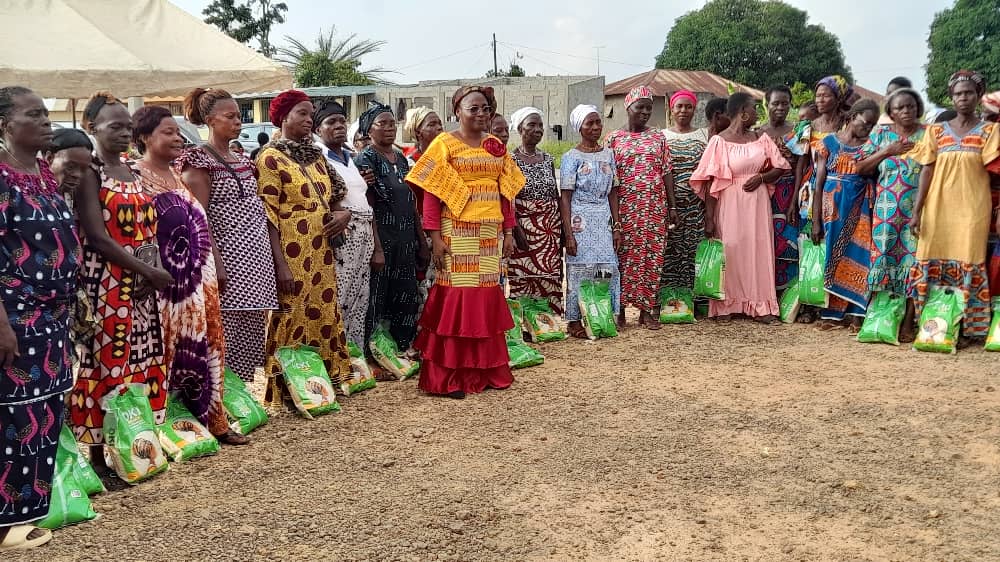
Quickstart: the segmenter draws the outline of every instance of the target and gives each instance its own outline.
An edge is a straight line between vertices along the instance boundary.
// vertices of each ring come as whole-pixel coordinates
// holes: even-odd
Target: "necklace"
[[[593,153],[598,152],[603,149],[600,144],[589,145],[585,145],[582,143],[578,144],[578,149],[582,152],[589,153]]]
[[[3,147],[4,152],[5,152],[24,170],[30,172],[32,169],[32,167],[26,165],[13,154],[7,147]],[[34,164],[34,175],[40,175],[40,170],[37,161]]]
[[[149,174],[148,179],[153,183],[162,188],[173,191],[179,189],[180,185],[177,179],[171,171],[171,181],[169,182],[163,177],[142,161],[140,164],[141,169]]]

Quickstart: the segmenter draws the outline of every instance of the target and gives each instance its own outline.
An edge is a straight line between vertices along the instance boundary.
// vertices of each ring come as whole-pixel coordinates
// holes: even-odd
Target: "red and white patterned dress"
[[[667,234],[667,195],[663,175],[671,171],[670,154],[666,138],[660,130],[649,128],[642,132],[616,131],[609,135],[606,144],[614,153],[620,185],[620,211],[623,239],[619,254],[622,289],[622,306],[632,305],[648,312],[656,309],[659,286]]]

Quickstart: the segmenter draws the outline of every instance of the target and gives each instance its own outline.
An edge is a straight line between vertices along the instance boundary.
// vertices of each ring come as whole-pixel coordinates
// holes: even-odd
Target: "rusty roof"
[[[861,97],[858,99],[864,98],[868,98],[872,99],[877,102],[880,106],[884,104],[885,95],[871,90],[863,87],[859,85],[854,85],[854,92]]]
[[[697,93],[710,93],[720,97],[729,97],[728,85],[731,84],[738,91],[745,91],[762,100],[764,92],[722,77],[707,71],[674,70],[670,69],[654,69],[647,72],[632,76],[607,85],[604,91],[605,95],[627,95],[632,88],[642,85],[648,86],[655,97],[665,97],[680,89],[687,89]]]

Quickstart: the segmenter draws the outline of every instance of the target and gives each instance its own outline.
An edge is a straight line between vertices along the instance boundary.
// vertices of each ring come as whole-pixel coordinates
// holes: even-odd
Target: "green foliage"
[[[815,94],[813,87],[797,80],[790,88],[792,92],[791,106],[794,108],[799,108],[812,101],[813,101]]]
[[[259,44],[259,51],[266,56],[270,57],[274,55],[276,50],[269,40],[270,31],[273,24],[285,23],[284,15],[288,8],[284,2],[275,3],[270,0],[246,0],[238,5],[235,0],[214,0],[202,13],[206,16],[205,22],[214,25],[229,36],[242,43],[248,43],[253,39],[257,39]],[[255,8],[259,14],[259,18],[255,16]]]
[[[562,140],[563,141],[553,140],[549,140],[539,143],[537,148],[551,155],[555,160],[554,165],[557,170],[559,169],[561,161],[561,157],[567,152],[576,146],[578,143],[574,141]]]
[[[663,50],[656,60],[656,67],[686,70],[707,70],[729,79],[761,89],[777,84],[791,84],[799,79],[811,84],[828,74],[841,74],[851,79],[838,38],[820,26],[808,24],[808,13],[777,0],[710,0],[705,6],[679,17],[667,36]]]
[[[314,49],[295,39],[285,36],[291,47],[278,49],[276,59],[292,68],[296,84],[300,87],[367,85],[386,82],[383,76],[391,71],[380,68],[360,70],[362,57],[377,51],[387,43],[385,41],[357,40],[355,33],[343,39],[335,39],[335,27],[325,34],[321,30]]]
[[[940,106],[952,106],[947,90],[947,81],[952,73],[961,69],[975,70],[992,80],[1000,79],[1000,0],[957,0],[952,8],[939,12],[931,23],[928,41],[930,54],[926,69],[929,99]]]
[[[501,77],[507,76],[512,77],[521,77],[526,76],[524,69],[514,62],[512,60],[508,70],[501,69],[495,72],[491,69],[486,74],[486,78]]]

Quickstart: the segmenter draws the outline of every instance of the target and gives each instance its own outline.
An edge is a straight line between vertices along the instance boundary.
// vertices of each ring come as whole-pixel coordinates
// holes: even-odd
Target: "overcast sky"
[[[592,74],[597,72],[597,46],[602,46],[600,68],[608,83],[652,68],[674,19],[705,4],[703,0],[637,0],[620,4],[603,0],[579,0],[551,2],[542,0],[513,0],[477,3],[455,0],[341,2],[334,0],[285,0],[288,5],[287,22],[272,29],[272,42],[281,44],[286,34],[313,45],[321,27],[325,30],[335,23],[339,34],[357,33],[358,37],[388,41],[381,51],[364,59],[362,68],[380,66],[401,71],[389,79],[399,83],[482,76],[492,68],[491,33],[497,33],[499,66],[504,67],[515,57],[528,74]],[[933,14],[953,4],[951,0],[785,0],[809,13],[811,23],[820,24],[839,37],[847,60],[859,85],[881,92],[890,78],[897,75],[909,76],[922,91],[925,83],[923,66],[927,57],[926,37]],[[170,0],[198,17],[211,0]]]

